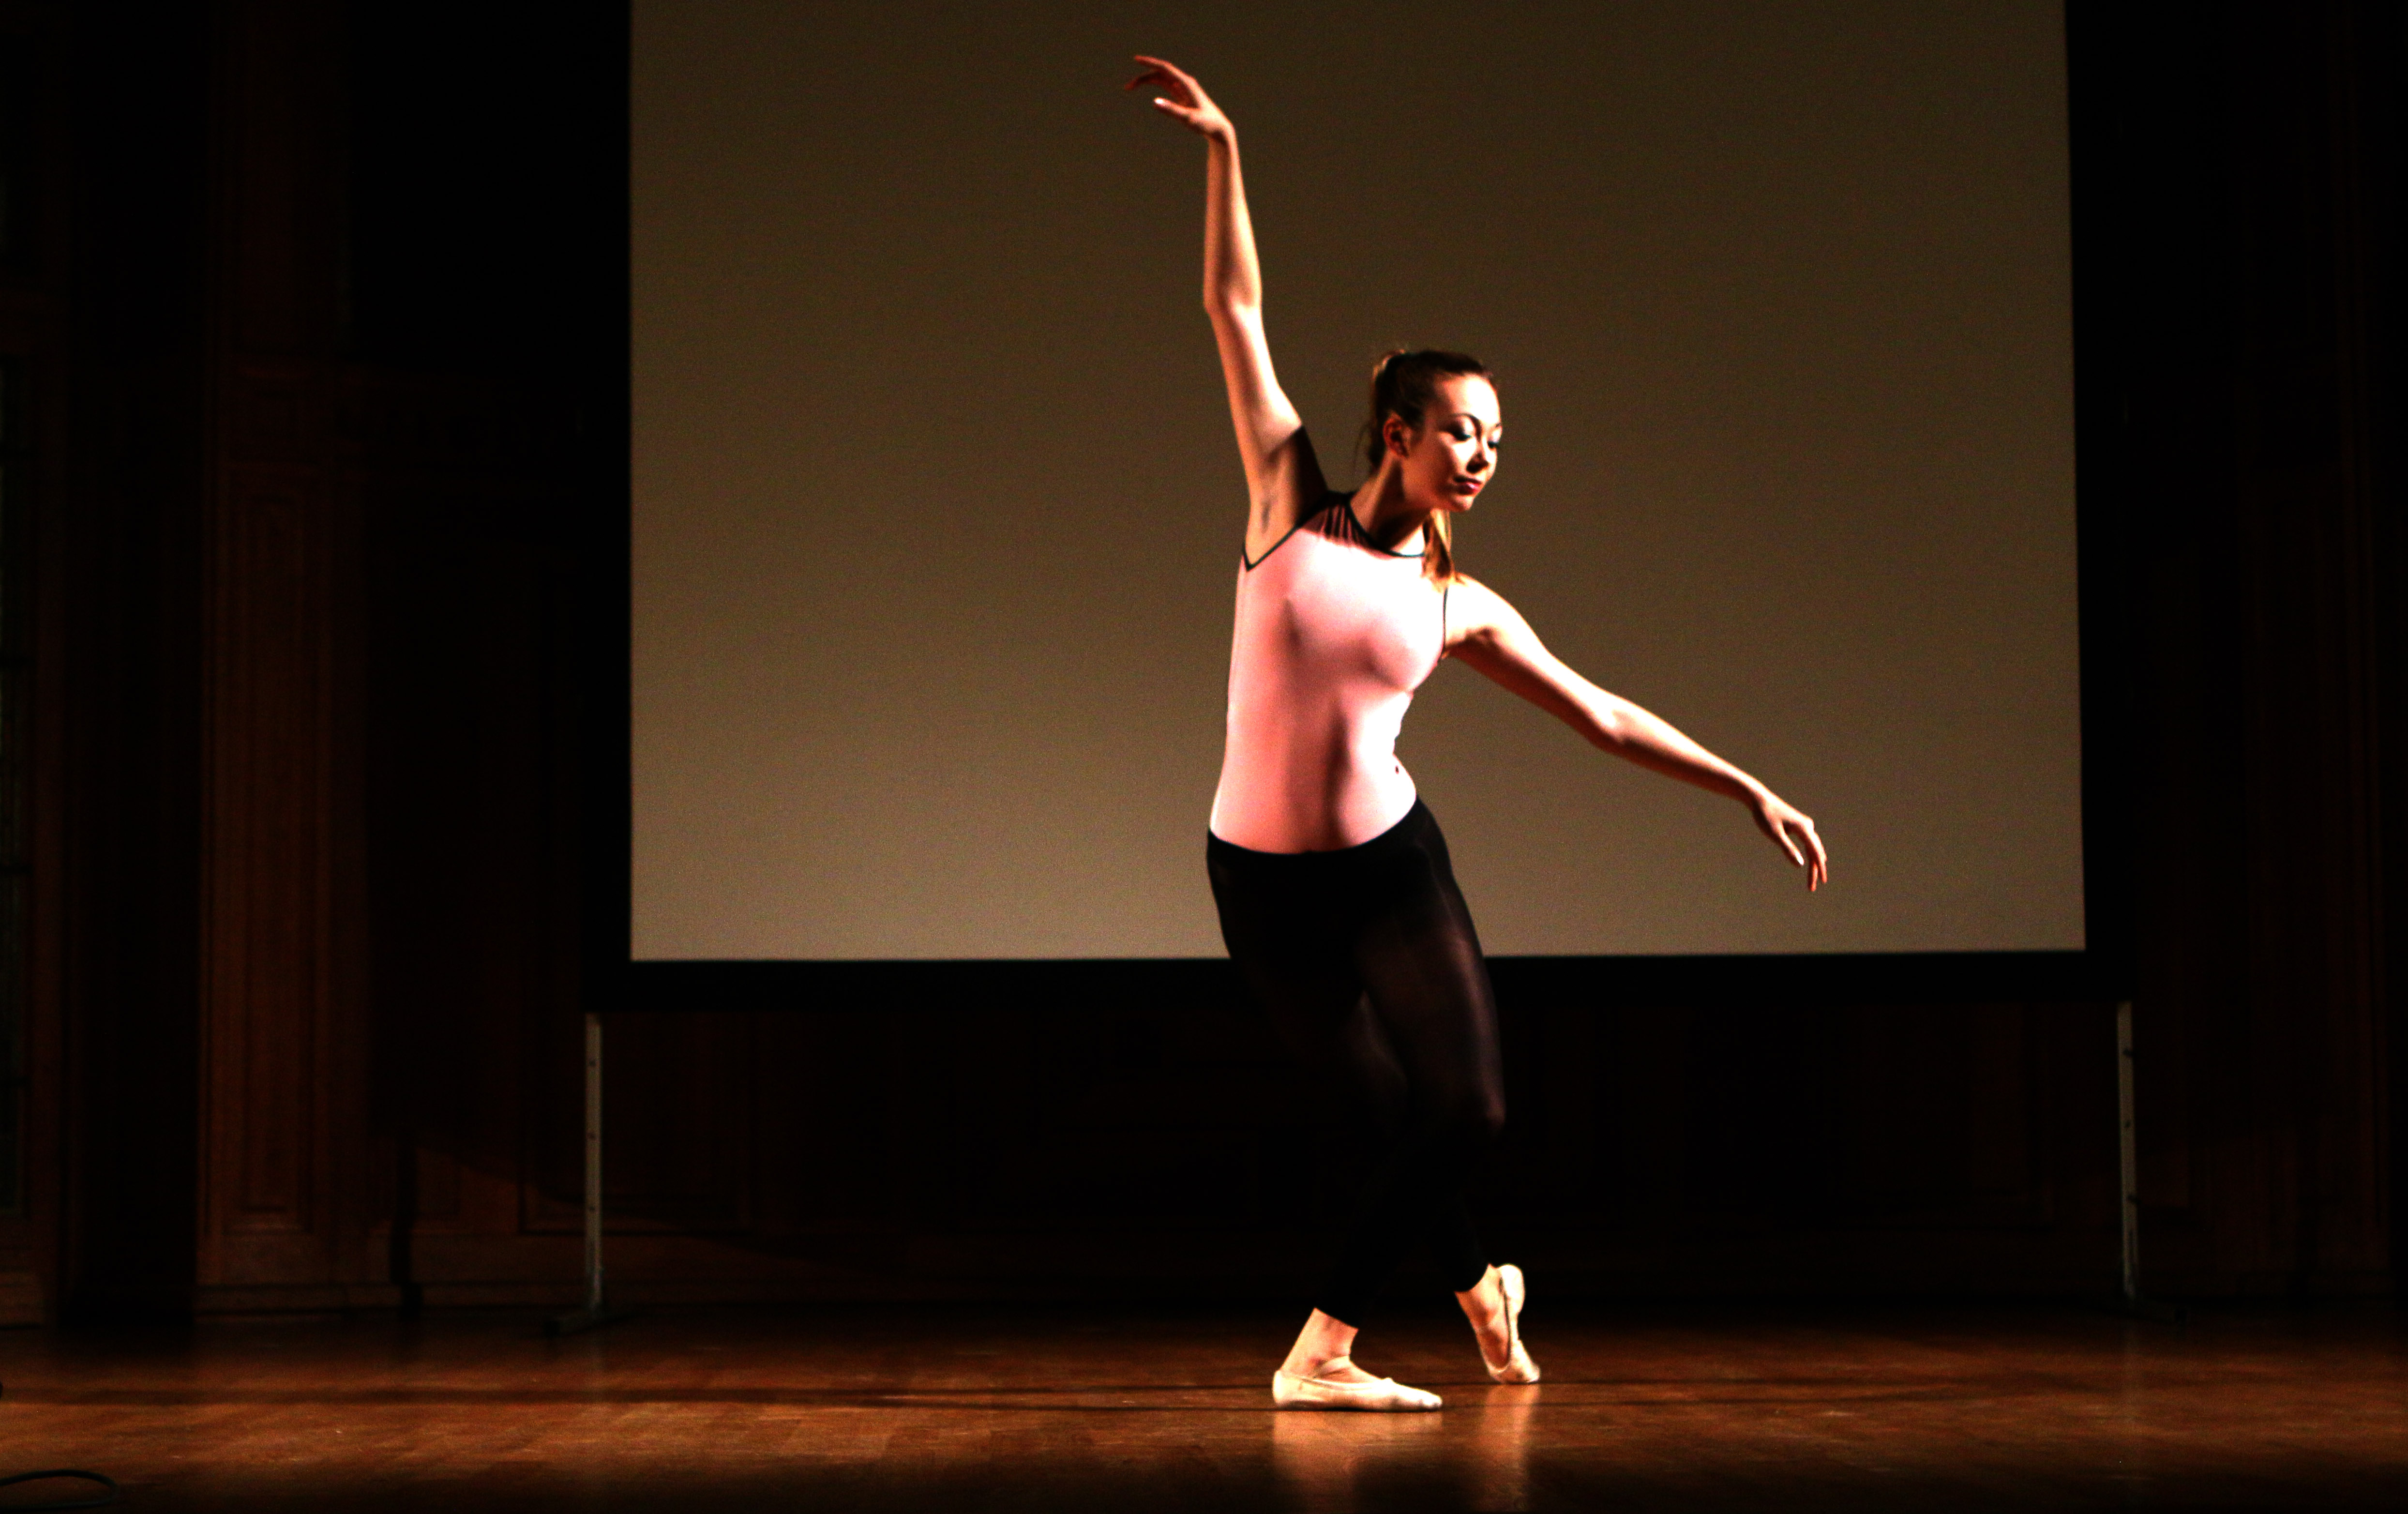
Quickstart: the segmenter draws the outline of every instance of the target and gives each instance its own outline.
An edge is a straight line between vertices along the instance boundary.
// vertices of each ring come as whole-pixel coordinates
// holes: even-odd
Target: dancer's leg
[[[1210,871],[1225,939],[1235,965],[1279,1036],[1319,1087],[1328,1089],[1366,1136],[1365,1148],[1375,1151],[1395,1142],[1404,1128],[1406,1099],[1403,1075],[1380,1041],[1348,952],[1344,913],[1320,887],[1328,870],[1286,858],[1266,858],[1215,843],[1210,850]],[[1349,1360],[1360,1312],[1341,1304],[1344,1314],[1332,1312],[1326,1297],[1310,1317],[1282,1369],[1298,1376],[1343,1382],[1371,1380]]]
[[[1400,1249],[1410,1248],[1421,1236],[1411,1207],[1416,1186],[1406,1177],[1413,1151],[1407,1078],[1344,959],[1333,954],[1324,970],[1263,975],[1252,985],[1275,1030],[1318,1087],[1331,1090],[1360,1141],[1352,1144],[1369,1170],[1365,1182],[1343,1213],[1339,1259],[1316,1296],[1314,1315],[1297,1342],[1299,1351],[1336,1342],[1332,1356],[1344,1357],[1354,1333],[1369,1318],[1370,1295]]]
[[[1349,1236],[1330,1292],[1343,1309],[1367,1301],[1398,1254],[1419,1239],[1430,1243],[1448,1286],[1459,1293],[1476,1291],[1490,1271],[1463,1199],[1468,1166],[1496,1136],[1505,1114],[1494,996],[1468,908],[1453,880],[1443,842],[1433,820],[1416,829],[1411,855],[1387,875],[1385,887],[1355,936],[1354,961],[1376,1032],[1364,1034],[1396,1068],[1405,1090],[1404,1138]]]
[[[1484,1359],[1500,1381],[1536,1382],[1539,1371],[1518,1345],[1517,1320],[1524,1285],[1517,1272],[1488,1265],[1464,1203],[1464,1187],[1473,1164],[1502,1128],[1504,1100],[1494,995],[1471,917],[1455,880],[1443,836],[1426,811],[1414,835],[1416,872],[1400,881],[1395,905],[1371,914],[1358,944],[1358,963],[1384,1035],[1406,1076],[1416,1160],[1406,1172],[1421,1184],[1419,1213],[1441,1267],[1479,1340]]]

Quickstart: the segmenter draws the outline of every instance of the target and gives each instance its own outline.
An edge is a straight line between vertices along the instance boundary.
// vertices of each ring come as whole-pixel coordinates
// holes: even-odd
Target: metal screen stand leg
[[[546,1334],[558,1336],[591,1329],[625,1318],[629,1311],[606,1305],[602,1255],[603,1208],[602,1120],[603,1109],[602,1021],[598,1014],[588,1012],[584,1018],[585,1065],[584,1089],[583,1259],[585,1293],[582,1309],[547,1320]]]
[[[2132,1008],[2128,1001],[2116,1005],[2117,1080],[2119,1113],[2119,1204],[2121,1238],[2122,1296],[2128,1307],[2140,1299],[2137,1150],[2134,1117],[2134,1074],[2132,1059]]]
[[[2134,1080],[2132,1004],[2128,1001],[2117,1003],[2115,1014],[2119,1124],[2119,1199],[2121,1254],[2121,1296],[2123,1310],[2137,1317],[2168,1322],[2181,1322],[2185,1312],[2177,1306],[2145,1298],[2141,1291],[2139,1252],[2139,1204]]]

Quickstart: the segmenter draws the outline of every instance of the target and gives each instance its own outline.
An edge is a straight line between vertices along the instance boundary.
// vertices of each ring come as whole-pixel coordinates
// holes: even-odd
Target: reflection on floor
[[[936,1308],[789,1311],[655,1311],[593,1335],[547,1342],[525,1317],[280,1321],[110,1334],[0,1333],[0,1472],[74,1464],[117,1475],[138,1511],[259,1508],[427,1509],[1136,1510],[1863,1509],[1867,1510],[2408,1508],[2408,1333],[2389,1305],[2203,1313],[2180,1328],[2063,1308],[1688,1307],[1657,1312],[1548,1309],[1541,1292],[1525,1322],[1547,1381],[1518,1390],[1487,1384],[1458,1318],[1409,1316],[1365,1334],[1365,1364],[1445,1394],[1446,1409],[1419,1417],[1272,1413],[1267,1382],[1294,1321],[1282,1315],[1118,1309],[1104,1315]]]

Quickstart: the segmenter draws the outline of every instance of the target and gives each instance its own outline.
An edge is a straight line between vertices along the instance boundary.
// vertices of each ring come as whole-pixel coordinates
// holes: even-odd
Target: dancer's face
[[[1417,508],[1459,512],[1468,510],[1495,473],[1501,439],[1500,407],[1494,387],[1484,379],[1472,375],[1441,381],[1417,428],[1407,426],[1399,418],[1390,417],[1386,433],[1391,452],[1399,454],[1401,480],[1408,501]]]

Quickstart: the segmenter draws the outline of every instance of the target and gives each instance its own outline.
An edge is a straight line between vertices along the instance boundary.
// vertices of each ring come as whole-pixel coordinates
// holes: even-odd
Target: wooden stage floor
[[[595,1334],[549,1342],[527,1316],[217,1323],[188,1330],[0,1334],[0,1472],[74,1464],[114,1474],[131,1509],[560,1510],[1581,1510],[2408,1509],[2408,1333],[2390,1305],[2202,1313],[2180,1328],[2057,1307],[1689,1307],[1642,1312],[1548,1308],[1541,1292],[1526,1323],[1548,1380],[1523,1390],[1487,1385],[1459,1321],[1413,1315],[1367,1335],[1366,1364],[1443,1392],[1444,1411],[1415,1417],[1272,1413],[1266,1382],[1294,1322],[1284,1313],[884,1308],[838,1311],[654,1311]]]

